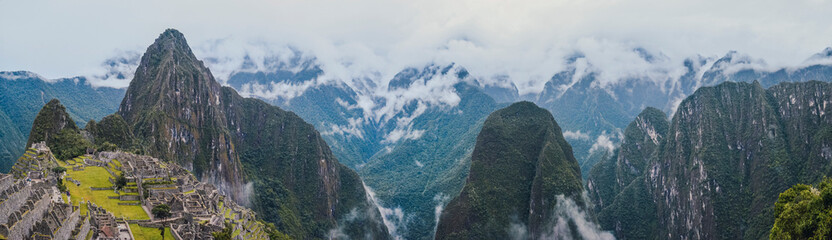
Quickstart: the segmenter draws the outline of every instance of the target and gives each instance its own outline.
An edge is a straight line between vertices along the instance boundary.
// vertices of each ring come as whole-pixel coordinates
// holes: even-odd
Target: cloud
[[[735,50],[766,59],[771,67],[798,63],[810,55],[830,45],[832,30],[828,25],[832,2],[823,0],[763,1],[744,0],[727,2],[714,0],[681,2],[648,0],[554,1],[442,1],[438,0],[406,1],[363,0],[359,1],[281,1],[247,0],[240,2],[213,1],[205,2],[149,0],[139,4],[98,0],[83,0],[71,3],[54,0],[48,1],[1,1],[2,9],[15,9],[0,16],[0,28],[0,58],[1,70],[29,70],[51,78],[86,75],[99,70],[101,61],[111,56],[114,50],[143,51],[164,28],[172,27],[183,30],[199,58],[218,60],[209,64],[219,80],[223,79],[242,63],[246,54],[256,60],[270,56],[291,57],[294,49],[315,57],[326,73],[326,78],[347,82],[367,78],[382,84],[405,67],[423,65],[430,62],[455,62],[486,79],[493,76],[508,76],[522,94],[540,91],[551,76],[564,68],[564,58],[578,49],[585,51],[588,59],[596,68],[605,70],[602,84],[608,84],[619,77],[658,70],[644,65],[626,50],[632,45],[663,52],[670,63],[680,64],[685,57],[701,54],[711,56]],[[30,12],[36,12],[45,17],[31,18]]]
[[[574,200],[563,195],[556,195],[557,202],[554,208],[554,215],[552,224],[548,226],[544,226],[542,233],[530,233],[527,225],[515,216],[511,216],[509,226],[507,226],[507,231],[510,239],[517,240],[531,239],[529,234],[538,235],[532,238],[534,239],[553,240],[580,239],[607,240],[614,240],[615,238],[610,232],[602,231],[599,225],[594,222],[590,216],[582,207],[578,206]],[[585,190],[581,195],[585,202],[589,202],[587,194]]]
[[[393,239],[398,240],[404,239],[401,237],[399,229],[402,233],[406,231],[406,221],[404,213],[400,207],[394,208],[389,208],[383,207],[381,202],[376,198],[373,190],[365,185],[362,180],[362,184],[370,200],[377,208],[381,214],[382,220],[388,231]]]
[[[439,222],[441,214],[444,209],[446,205],[450,200],[450,196],[443,193],[439,193],[434,196],[433,201],[437,203],[434,208],[435,221],[433,230],[435,234],[438,227]]]
[[[588,214],[571,199],[566,198],[562,195],[558,195],[555,210],[557,218],[555,225],[543,234],[539,239],[574,239],[576,235],[583,239],[606,240],[614,240],[615,238],[610,232],[602,231],[599,225],[592,221]],[[570,223],[574,224],[576,232],[571,229]],[[585,191],[584,196],[586,195]]]
[[[564,131],[563,134],[564,138],[566,138],[568,140],[576,140],[589,141],[590,137],[587,133],[584,133],[579,130],[577,131]]]
[[[348,120],[349,124],[345,126],[338,125],[334,124],[329,124],[330,130],[324,131],[320,133],[323,135],[336,135],[349,136],[356,137],[360,139],[365,139],[362,131],[363,125],[363,119],[359,118],[349,118]],[[323,124],[326,125],[326,123]]]
[[[293,98],[301,95],[308,89],[316,85],[316,81],[312,80],[297,84],[282,82],[271,82],[267,84],[262,84],[254,82],[243,84],[238,91],[241,96],[248,97],[258,97],[268,99],[284,99],[288,102]]]
[[[607,133],[603,133],[597,137],[595,142],[591,147],[589,151],[589,153],[593,153],[597,151],[604,151],[611,152],[615,149],[615,145],[612,140],[610,135],[606,134]]]

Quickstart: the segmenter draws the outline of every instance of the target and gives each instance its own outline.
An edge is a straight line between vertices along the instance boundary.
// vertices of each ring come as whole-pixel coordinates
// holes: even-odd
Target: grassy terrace
[[[131,230],[132,230],[135,239],[151,240],[162,239],[162,237],[158,228],[152,228],[142,227],[136,224],[129,224]],[[165,234],[164,239],[174,239],[171,233],[169,228],[165,227]]]
[[[108,178],[113,178],[107,170],[101,167],[87,166],[83,171],[74,171],[66,162],[59,162],[59,164],[67,168],[67,176],[79,181],[82,185],[78,186],[66,180],[65,184],[71,195],[73,201],[91,201],[97,205],[111,212],[117,217],[125,217],[129,219],[150,219],[144,210],[140,206],[122,205],[118,205],[119,199],[109,199],[108,196],[119,196],[111,190],[99,190],[93,191],[89,187],[113,187]]]

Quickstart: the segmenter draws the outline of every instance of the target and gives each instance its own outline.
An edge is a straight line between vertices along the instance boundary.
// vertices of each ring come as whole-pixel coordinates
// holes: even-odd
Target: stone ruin
[[[36,143],[20,158],[13,168],[12,174],[0,174],[0,239],[86,239],[89,231],[89,218],[80,215],[80,209],[61,202],[60,196],[56,197],[57,191],[53,189],[56,183],[54,174],[50,174],[51,167],[55,166],[53,157],[48,147],[43,143]]]
[[[0,239],[86,239],[90,236],[94,239],[113,240],[134,239],[127,223],[134,223],[144,227],[168,226],[175,239],[214,239],[211,233],[221,231],[228,222],[237,234],[234,239],[268,239],[264,226],[257,220],[254,212],[237,204],[229,198],[225,198],[213,185],[198,181],[191,173],[176,164],[163,162],[156,158],[122,152],[102,152],[82,157],[82,165],[73,165],[73,170],[81,171],[90,166],[102,166],[115,176],[110,168],[123,172],[133,187],[123,192],[132,194],[119,194],[119,201],[138,202],[152,218],[147,220],[118,219],[111,213],[92,202],[82,202],[89,210],[87,215],[81,215],[80,207],[64,203],[56,187],[58,176],[50,171],[58,163],[45,143],[35,143],[15,164],[10,174],[0,174]],[[150,209],[161,204],[167,204],[171,209],[172,216],[166,219],[153,219]],[[64,183],[80,186],[82,182],[66,176]]]

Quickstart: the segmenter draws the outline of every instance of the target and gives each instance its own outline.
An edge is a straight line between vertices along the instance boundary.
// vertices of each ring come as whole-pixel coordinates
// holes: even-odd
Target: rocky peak
[[[239,162],[228,132],[223,130],[226,126],[226,119],[221,98],[221,86],[214,78],[208,68],[193,54],[182,33],[173,29],[168,29],[158,37],[141,58],[139,66],[120,106],[119,113],[131,128],[135,138],[144,141],[149,155],[178,163],[194,173],[199,179],[208,179],[227,194],[236,197],[239,202],[242,192],[233,193],[232,189],[241,191],[243,179]]]
[[[58,99],[52,99],[40,110],[34,121],[26,146],[29,146],[33,143],[44,141],[49,142],[64,129],[70,129],[74,131],[79,131],[75,123],[69,115],[64,107]]]

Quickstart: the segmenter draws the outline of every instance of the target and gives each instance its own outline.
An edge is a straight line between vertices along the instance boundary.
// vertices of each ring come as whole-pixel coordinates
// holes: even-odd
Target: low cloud
[[[615,137],[610,135],[607,134],[607,133],[603,133],[597,137],[595,142],[591,147],[589,151],[589,153],[593,153],[597,151],[604,151],[611,152],[615,149],[615,145],[612,140],[611,137]]]
[[[554,240],[584,239],[601,240],[614,240],[615,238],[611,232],[601,230],[600,226],[594,222],[585,209],[577,205],[575,201],[562,195],[556,196],[557,203],[554,210],[554,214],[553,225],[544,227],[542,233],[533,239]],[[526,224],[519,220],[516,216],[512,216],[511,221],[507,229],[510,239],[515,240],[526,240],[531,238],[529,229]],[[582,196],[586,202],[589,202],[585,191]]]
[[[355,137],[361,139],[365,139],[362,131],[363,127],[364,120],[360,118],[348,118],[348,125],[343,126],[334,124],[329,124],[330,129],[325,131],[321,132],[322,135],[338,135]],[[327,122],[322,124],[327,125]]]
[[[563,134],[564,138],[568,140],[574,140],[589,141],[590,137],[587,133],[584,133],[580,130],[576,131],[564,131]]]
[[[615,238],[610,232],[602,231],[599,225],[592,221],[586,211],[578,206],[572,199],[566,198],[562,195],[558,195],[555,214],[557,217],[556,224],[542,235],[540,239],[575,239],[577,235],[582,239],[607,240],[614,240]],[[573,223],[577,232],[573,232],[569,225]]]
[[[450,196],[443,193],[439,193],[434,196],[433,201],[437,203],[434,207],[434,214],[435,218],[433,232],[435,233],[438,227],[439,222],[442,211],[443,212],[444,208],[450,200]]]
[[[375,192],[371,189],[361,182],[372,204],[376,206],[381,215],[384,224],[393,239],[398,240],[402,240],[401,232],[406,232],[406,221],[404,213],[400,207],[394,208],[388,208],[384,207],[380,201],[375,197]]]

